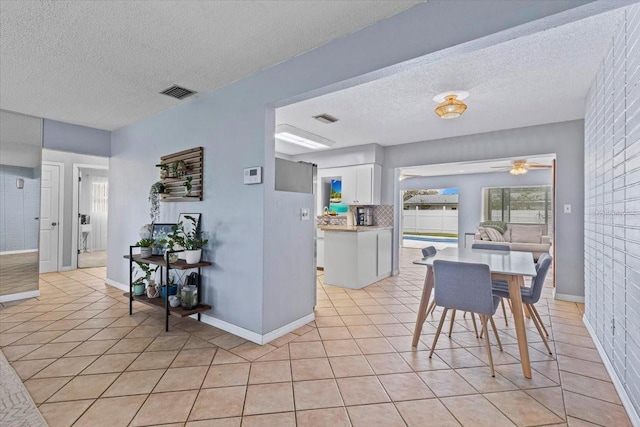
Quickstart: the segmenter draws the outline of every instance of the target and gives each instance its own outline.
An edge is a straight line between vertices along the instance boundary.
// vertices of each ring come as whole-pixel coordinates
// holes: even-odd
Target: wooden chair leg
[[[483,332],[485,336],[485,339],[487,347],[489,362],[491,374],[492,377],[495,377],[495,373],[494,368],[492,355],[490,342],[489,338],[489,334],[487,328],[487,317],[489,316],[483,315],[479,315],[481,319]]]
[[[425,317],[429,315],[429,314],[433,314],[433,313],[435,310],[436,305],[434,299],[429,305],[426,312],[426,316]]]
[[[506,310],[504,302],[504,298],[500,298],[502,299],[500,300],[502,309],[505,322],[505,326],[509,327],[508,326],[508,322]]]
[[[441,332],[446,316],[446,314],[448,310],[447,308],[443,308],[443,312],[437,329],[435,337],[430,350],[429,357],[431,359],[436,346],[438,338]]]
[[[479,336],[476,322],[475,315],[472,311],[471,313],[471,317],[475,333],[477,339]]]
[[[503,349],[500,338],[499,337],[496,326],[494,321],[493,316],[489,316],[489,318],[493,331],[499,347],[500,351],[503,351]]]
[[[451,338],[452,332],[452,331],[454,324],[455,319],[456,311],[455,309],[452,309],[452,313],[451,316],[449,332],[448,336]]]
[[[540,335],[549,354],[551,355],[553,354],[540,326],[540,322],[539,321],[535,315],[532,315],[531,319],[532,319],[534,324]],[[532,313],[533,313],[532,306],[533,305],[527,305]]]
[[[531,304],[530,307],[530,309],[535,317],[537,317],[538,320],[542,329],[543,329],[546,336],[549,337],[549,334],[543,322],[539,313],[533,304]]]

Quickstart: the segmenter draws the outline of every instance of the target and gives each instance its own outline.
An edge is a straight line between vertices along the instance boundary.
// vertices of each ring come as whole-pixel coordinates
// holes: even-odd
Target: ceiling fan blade
[[[552,168],[552,165],[533,164],[528,164],[526,167],[530,169],[547,169]]]

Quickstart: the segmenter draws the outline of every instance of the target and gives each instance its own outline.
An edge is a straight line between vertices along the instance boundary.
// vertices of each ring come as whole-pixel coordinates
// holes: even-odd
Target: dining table
[[[532,377],[531,367],[524,321],[524,315],[520,288],[524,285],[524,277],[536,277],[536,271],[532,253],[515,251],[498,251],[450,247],[438,251],[434,256],[420,259],[413,262],[414,264],[425,265],[427,269],[421,300],[417,316],[412,345],[417,347],[421,334],[422,328],[427,316],[427,309],[434,285],[433,262],[437,260],[443,260],[467,263],[476,263],[489,265],[492,280],[502,280],[508,283],[512,311],[523,374],[527,379]]]

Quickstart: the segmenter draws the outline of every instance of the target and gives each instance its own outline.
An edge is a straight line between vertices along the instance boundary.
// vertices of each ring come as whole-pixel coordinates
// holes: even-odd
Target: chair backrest
[[[482,314],[493,315],[497,306],[494,302],[490,270],[488,265],[484,264],[465,263],[441,260],[434,260],[433,264],[434,280],[434,293],[436,305],[448,308],[462,310]]]
[[[510,247],[508,245],[494,244],[477,243],[473,243],[471,248],[474,249],[492,250],[501,251],[510,251]]]
[[[426,258],[435,255],[437,251],[435,247],[433,246],[427,246],[429,247],[422,248],[422,252],[423,258]]]
[[[546,276],[548,271],[551,264],[552,258],[548,253],[543,253],[539,258],[535,266],[537,274],[532,283],[531,292],[530,303],[534,304],[538,302],[540,298]]]

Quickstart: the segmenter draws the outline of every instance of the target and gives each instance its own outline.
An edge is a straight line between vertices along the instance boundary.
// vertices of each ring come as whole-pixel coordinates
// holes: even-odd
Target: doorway
[[[434,246],[438,249],[458,246],[458,198],[459,192],[458,188],[443,188],[439,189],[411,189],[403,191],[402,218],[402,247],[421,248],[425,246]]]
[[[51,162],[43,162],[41,176],[40,214],[39,218],[40,222],[39,241],[39,269],[40,273],[54,272],[58,271],[60,251],[60,230],[61,226],[60,219],[60,181],[62,165]]]
[[[107,233],[108,211],[108,169],[84,167],[77,167],[78,178],[77,183],[77,213],[76,218],[77,240],[77,268],[105,267],[107,259]]]

